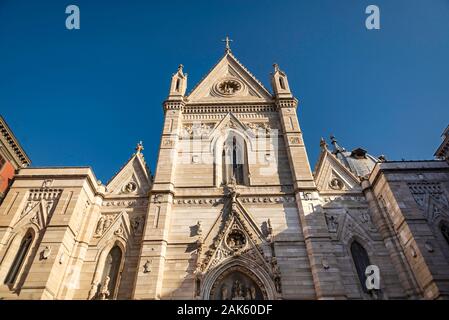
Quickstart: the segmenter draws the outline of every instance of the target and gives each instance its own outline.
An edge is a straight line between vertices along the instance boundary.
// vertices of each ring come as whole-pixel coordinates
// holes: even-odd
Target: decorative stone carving
[[[121,225],[115,230],[114,234],[117,236],[122,236],[124,232],[124,229],[123,224],[119,224]]]
[[[329,187],[334,190],[342,190],[344,188],[344,184],[342,180],[338,178],[335,177],[331,179],[329,183]]]
[[[133,219],[132,218],[131,225],[132,229],[134,234],[140,234],[143,232],[144,224],[144,217],[142,216],[138,216]]]
[[[412,245],[410,248],[410,252],[413,258],[416,258],[417,257],[417,253],[414,247]]]
[[[43,188],[41,189],[31,189],[28,194],[27,201],[22,211],[20,216],[22,217],[26,215],[35,209],[39,206],[45,210],[44,214],[44,218],[49,218],[52,214],[58,200],[63,190],[59,189]]]
[[[258,278],[251,274],[251,272],[240,266],[233,266],[225,271],[217,278],[210,291],[210,298],[217,300],[258,300],[267,299],[267,293],[265,288]]]
[[[53,182],[53,180],[51,179],[48,179],[44,180],[42,184],[42,188],[47,188],[51,187],[51,186]]]
[[[94,299],[97,293],[99,284],[97,283],[99,282],[93,281],[91,285],[91,287],[88,294],[88,298],[89,300]]]
[[[290,137],[289,140],[290,144],[295,145],[301,144],[301,138],[299,137]]]
[[[44,260],[48,259],[48,258],[50,255],[52,250],[51,246],[46,246],[41,252],[40,256],[40,260]]]
[[[122,189],[122,192],[125,193],[133,193],[137,191],[138,187],[136,183],[132,181],[130,181],[124,185]]]
[[[187,124],[183,125],[181,133],[181,137],[184,139],[188,139],[194,137],[203,137],[208,136],[215,124],[213,123],[196,123],[192,124]]]
[[[233,228],[233,229],[228,235],[226,239],[226,243],[229,248],[235,251],[237,251],[241,249],[245,246],[247,241],[245,236],[244,235],[240,230],[236,229]]]
[[[162,143],[163,146],[166,147],[173,147],[175,143],[175,141],[167,138],[168,139],[164,139]]]
[[[152,260],[146,260],[145,264],[143,266],[143,273],[150,273],[152,270]]]
[[[105,220],[106,220],[104,216],[101,216],[97,224],[96,230],[95,233],[96,236],[101,236],[103,233],[105,229]]]
[[[242,85],[237,79],[226,79],[217,83],[214,88],[216,92],[220,93],[222,95],[226,96],[230,96],[234,95],[241,90],[243,86]]]
[[[434,249],[432,244],[428,239],[425,243],[425,247],[427,251],[431,253],[434,252]]]
[[[441,214],[441,211],[439,207],[446,207],[449,205],[448,200],[439,182],[434,183],[422,181],[423,182],[408,183],[409,188],[416,202],[420,208],[424,211],[424,215],[431,224],[438,220],[438,218]]]
[[[337,232],[338,228],[338,219],[333,215],[326,215],[326,219],[328,227],[329,232]]]
[[[99,299],[101,300],[105,300],[110,296],[110,292],[108,288],[110,280],[110,278],[111,277],[107,276],[106,277],[103,284],[102,284],[99,295]]]
[[[202,234],[202,228],[201,221],[198,221],[196,225],[196,234],[199,236],[203,235]]]
[[[323,258],[322,261],[323,268],[326,270],[330,268],[330,267],[329,263],[327,259]]]
[[[262,123],[248,122],[247,121],[246,126],[256,135],[270,135],[272,129],[269,123],[265,122]]]
[[[271,224],[271,220],[269,218],[267,221],[267,226],[268,240],[271,241],[273,236],[273,229]]]
[[[62,252],[59,258],[59,264],[63,264],[65,260],[65,256],[64,252]]]

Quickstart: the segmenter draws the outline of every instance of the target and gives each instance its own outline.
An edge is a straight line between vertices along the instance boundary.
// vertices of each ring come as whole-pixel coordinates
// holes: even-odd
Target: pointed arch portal
[[[205,274],[202,280],[201,297],[205,300],[273,300],[280,297],[276,290],[274,282],[264,268],[253,261],[239,257],[234,257],[218,267],[211,270]]]
[[[210,295],[210,300],[261,300],[266,299],[262,290],[260,281],[248,272],[248,271],[238,267],[234,267],[227,270],[219,276],[212,287]]]

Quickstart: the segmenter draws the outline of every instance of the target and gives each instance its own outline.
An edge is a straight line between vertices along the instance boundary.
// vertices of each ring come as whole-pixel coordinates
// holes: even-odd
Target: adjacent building
[[[22,148],[11,130],[8,126],[4,118],[0,116],[0,204],[3,199],[9,187],[15,173],[18,169],[26,167],[30,165],[30,160],[25,152]]]

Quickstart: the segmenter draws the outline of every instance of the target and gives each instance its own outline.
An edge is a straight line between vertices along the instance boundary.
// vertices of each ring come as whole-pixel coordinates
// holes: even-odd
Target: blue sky
[[[275,61],[287,72],[291,89],[300,102],[298,113],[311,164],[315,165],[319,152],[319,139],[334,134],[342,145],[349,149],[361,146],[374,155],[385,154],[388,159],[431,159],[440,141],[440,134],[449,123],[449,0],[423,0],[267,1],[95,1],[89,0],[45,1],[0,0],[0,112],[5,118],[36,166],[92,166],[98,178],[105,182],[120,168],[133,152],[137,142],[143,139],[145,159],[154,172],[163,120],[162,103],[167,95],[171,75],[182,62],[189,75],[188,91],[193,87],[224,53],[222,40],[227,33],[231,36],[233,53],[252,73],[270,89],[269,76]],[[381,30],[369,31],[365,28],[365,8],[370,4],[379,5],[381,12]],[[81,12],[81,29],[69,31],[65,27],[65,7],[70,4],[78,5]]]

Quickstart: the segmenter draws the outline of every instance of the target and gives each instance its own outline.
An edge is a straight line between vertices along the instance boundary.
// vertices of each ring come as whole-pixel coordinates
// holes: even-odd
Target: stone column
[[[320,208],[318,193],[314,182],[296,112],[297,100],[293,98],[291,99],[278,99],[277,104],[285,142],[293,179],[297,206],[312,273],[317,299],[341,299],[345,298],[344,288],[331,240],[331,236],[328,230],[324,214]]]
[[[409,264],[404,254],[403,249],[396,233],[390,219],[385,214],[380,207],[376,199],[370,183],[368,179],[363,179],[361,184],[363,192],[368,203],[369,209],[372,215],[373,222],[380,234],[386,247],[404,290],[409,298],[420,298],[420,290]]]
[[[164,275],[165,260],[170,223],[171,212],[174,193],[174,184],[176,168],[177,146],[180,132],[182,117],[182,110],[185,104],[180,100],[176,101],[166,101],[164,104],[165,118],[154,182],[150,197],[148,212],[148,217],[146,221],[137,273],[135,286],[133,296],[136,299],[160,299],[162,291],[162,287]]]

